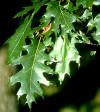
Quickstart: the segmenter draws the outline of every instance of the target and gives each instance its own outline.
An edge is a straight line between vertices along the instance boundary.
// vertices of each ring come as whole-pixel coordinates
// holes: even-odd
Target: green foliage
[[[13,60],[13,64],[20,64],[24,67],[23,68],[20,72],[16,73],[16,75],[12,76],[10,80],[10,84],[12,85],[18,82],[21,82],[21,87],[18,92],[18,97],[19,97],[24,94],[27,94],[26,98],[27,100],[28,105],[29,103],[29,107],[31,107],[32,100],[33,101],[35,101],[34,94],[36,93],[40,95],[41,96],[43,95],[42,88],[41,90],[39,83],[37,82],[43,83],[41,84],[49,85],[50,82],[46,80],[46,79],[43,75],[43,73],[52,73],[52,69],[44,64],[45,62],[45,61],[49,60],[49,59],[48,55],[44,53],[45,47],[44,45],[40,43],[40,39],[39,42],[37,40],[33,40],[32,44],[29,46],[24,46],[24,50],[27,50],[28,52],[28,54],[24,56],[21,56],[17,59]]]
[[[30,37],[32,37],[33,33],[31,26],[32,22],[34,16],[45,2],[45,0],[42,2],[37,3],[37,2],[33,4],[33,8],[34,10],[32,14],[27,16],[26,17],[24,21],[19,27],[16,31],[16,33],[9,39],[8,39],[7,43],[9,44],[8,55],[8,59],[7,63],[9,64],[13,62],[12,61],[20,56],[20,52],[21,52],[23,47],[25,44],[25,38]],[[30,8],[25,8],[25,10],[20,12],[21,13],[19,13],[14,17],[18,17],[22,16],[30,10],[28,9],[32,10],[32,8],[28,7]],[[26,10],[27,9],[29,10]]]
[[[64,38],[64,40],[60,37],[58,37],[54,46],[54,49],[53,50],[50,54],[50,55],[57,64],[56,65],[55,71],[58,75],[59,73],[59,79],[61,83],[64,79],[65,74],[71,75],[70,74],[70,62],[72,61],[76,61],[80,66],[80,56],[76,48],[75,47],[75,43],[76,45],[77,41],[73,35],[72,34],[73,38],[71,39],[71,43],[68,39],[68,35],[66,34]]]
[[[32,6],[28,6],[23,9],[22,11],[17,13],[14,17],[14,18],[21,17],[25,18],[23,22],[16,31],[14,35],[13,35],[8,39],[6,43],[9,45],[7,62],[8,64],[17,65],[22,65],[22,69],[10,78],[10,85],[12,85],[18,82],[22,85],[21,86],[17,94],[18,96],[19,97],[25,94],[26,94],[26,101],[31,109],[31,107],[32,102],[36,99],[35,94],[37,94],[43,97],[43,92],[41,87],[40,84],[48,85],[48,86],[52,83],[48,80],[47,79],[44,74],[52,74],[51,77],[54,73],[59,75],[58,79],[59,79],[60,83],[62,83],[66,74],[70,76],[71,74],[71,70],[70,63],[73,61],[77,63],[79,68],[79,66],[81,66],[80,60],[82,56],[80,52],[76,46],[78,44],[84,44],[84,43],[92,46],[93,45],[99,45],[100,43],[100,16],[99,12],[94,18],[94,14],[91,8],[95,5],[99,5],[98,1],[96,0],[78,0],[74,1],[66,0],[58,0],[60,1],[52,0],[42,0],[42,2],[39,0],[32,0]],[[28,46],[26,40],[28,38],[31,42]],[[91,51],[92,55],[95,55],[96,51]],[[23,49],[27,53],[23,55]],[[87,52],[87,54],[89,53],[91,52]],[[96,30],[93,29],[95,28]]]

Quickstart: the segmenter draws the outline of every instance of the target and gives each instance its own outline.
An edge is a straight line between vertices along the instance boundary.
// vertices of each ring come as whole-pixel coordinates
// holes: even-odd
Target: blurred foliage
[[[60,109],[59,112],[100,112],[100,89],[99,89],[96,94],[94,98],[90,101],[85,104],[81,105],[79,109],[77,109],[74,105],[66,106]]]

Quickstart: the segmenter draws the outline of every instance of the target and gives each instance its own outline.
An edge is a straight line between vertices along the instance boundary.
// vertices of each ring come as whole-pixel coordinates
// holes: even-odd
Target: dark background
[[[32,110],[32,112],[36,110],[36,112],[41,112],[39,111],[48,112],[56,112],[58,111],[60,107],[65,106],[71,104],[75,105],[77,108],[81,106],[80,105],[85,103],[91,100],[95,95],[97,91],[100,86],[100,51],[98,48],[97,50],[97,54],[94,60],[90,62],[87,66],[80,68],[72,78],[67,78],[64,82],[62,87],[63,87],[62,91],[58,94],[51,97],[45,97],[45,99],[43,100],[41,99],[37,101],[37,104],[33,103]],[[32,4],[28,1],[30,0],[2,0],[2,2],[0,2],[0,46],[2,46],[7,39],[14,33],[16,28],[18,27],[18,23],[19,19],[15,19],[14,21],[13,17],[17,12],[21,10],[21,7],[26,6]],[[29,112],[29,110],[27,106],[23,106],[19,105],[19,112]]]
[[[18,23],[19,19],[13,19],[13,17],[17,12],[21,10],[23,6],[26,6],[31,4],[31,1],[30,3],[31,0],[8,0],[10,1],[6,0],[2,0],[1,2],[0,0],[0,46],[2,46],[7,39],[14,33],[16,28],[18,27]]]

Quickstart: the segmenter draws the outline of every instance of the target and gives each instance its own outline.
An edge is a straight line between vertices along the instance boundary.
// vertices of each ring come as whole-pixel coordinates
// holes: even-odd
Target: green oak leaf
[[[96,1],[94,0],[77,0],[76,3],[77,6],[83,5],[84,8],[88,8],[90,6],[91,8],[93,1]]]
[[[95,20],[96,31],[96,35],[99,36],[100,36],[100,14],[99,14],[95,17],[94,22]]]
[[[82,31],[79,31],[78,35],[77,33],[77,38],[78,36],[82,38],[78,40],[80,41],[78,42],[83,43],[91,44],[91,40],[90,42],[89,37],[86,36],[85,33],[82,32]]]
[[[11,61],[18,57],[20,56],[20,51],[21,53],[22,48],[25,44],[25,38],[30,37],[32,31],[31,26],[32,17],[30,18],[31,17],[26,17],[22,25],[21,24],[17,30],[16,30],[15,34],[10,37],[12,38],[9,38],[6,42],[9,46],[7,53],[8,53],[7,62],[9,64],[13,62]]]
[[[59,3],[60,2],[54,1],[50,1],[52,2],[47,3],[46,13],[44,15],[41,20],[41,24],[43,24],[47,23],[47,24],[51,22],[52,25],[50,30],[52,34],[53,31],[57,37],[57,33],[60,33],[60,28],[58,27],[61,27],[61,32],[63,36],[63,32],[67,31],[68,32],[72,30],[73,29],[74,30],[73,22],[77,21],[76,20],[76,16],[75,16],[67,11],[66,8],[62,7]]]
[[[83,14],[80,18],[80,19],[85,20],[89,19],[89,17],[92,17],[92,12],[91,12],[87,9],[86,9]]]
[[[96,33],[95,30],[92,34],[93,39],[97,41],[99,45],[100,43],[100,14],[98,14],[94,19],[92,18],[89,22],[87,26],[88,26],[88,30],[90,31],[91,30],[95,27],[96,27]]]
[[[54,46],[54,48],[50,54],[50,57],[54,58],[52,60],[56,62],[56,65],[55,72],[59,74],[59,79],[61,83],[64,79],[65,74],[71,75],[70,74],[70,62],[73,61],[74,61],[80,65],[80,56],[76,48],[75,47],[75,43],[76,45],[77,41],[75,37],[73,38],[71,38],[71,42],[68,38],[68,35],[66,34],[63,39],[60,35],[59,39],[58,37]]]
[[[8,55],[6,56],[8,56],[7,63],[10,64],[13,62],[11,61],[20,56],[20,51],[21,53],[22,48],[26,43],[25,44],[25,39],[28,37],[32,37],[33,33],[33,31],[31,27],[32,21],[34,16],[38,11],[41,7],[41,6],[45,4],[43,3],[47,0],[43,0],[43,1],[38,3],[38,7],[37,4],[35,7],[34,5],[34,10],[32,14],[30,15],[32,16],[26,16],[25,20],[24,21],[19,27],[16,31],[15,34],[10,37],[6,42],[9,46],[8,51],[7,50]]]
[[[39,39],[39,43],[37,40],[33,39],[33,41],[31,45],[24,46],[24,50],[27,50],[28,54],[25,55],[18,58],[19,59],[13,60],[13,64],[21,64],[23,67],[24,68],[10,78],[10,85],[14,85],[15,83],[20,82],[21,84],[21,86],[17,94],[18,96],[19,97],[25,94],[26,94],[26,98],[27,100],[26,104],[27,102],[30,108],[31,108],[31,105],[34,100],[35,102],[35,96],[33,95],[37,94],[41,96],[43,96],[43,92],[40,86],[40,82],[42,84],[48,85],[51,83],[44,77],[43,73],[50,73],[48,74],[52,73],[52,69],[48,66],[44,64],[45,62],[45,61],[49,60],[49,56],[43,51],[45,51],[45,47],[40,41]]]
[[[51,39],[50,37],[46,39],[45,39],[43,43],[44,43],[45,46],[53,46],[54,44]]]
[[[29,12],[30,11],[34,9],[34,7],[32,6],[30,6],[26,7],[22,7],[25,9],[17,13],[14,17],[15,18],[23,16]]]
[[[40,8],[47,0],[42,0],[42,2],[41,2],[38,0],[39,1],[32,0],[32,6],[23,7],[23,10],[17,13],[14,17],[15,18],[23,16],[29,12],[30,11],[34,10],[35,8],[35,10]]]
[[[95,26],[95,21],[94,23],[93,17],[88,23],[87,25],[88,29],[88,31],[91,31]]]

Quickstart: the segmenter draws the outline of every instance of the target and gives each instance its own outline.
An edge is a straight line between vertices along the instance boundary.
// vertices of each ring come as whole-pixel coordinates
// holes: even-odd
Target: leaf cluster
[[[26,94],[26,104],[27,102],[30,108],[32,103],[36,98],[36,94],[42,96],[43,98],[43,91],[40,85],[41,84],[49,85],[53,84],[45,77],[45,74],[48,74],[52,76],[55,74],[58,75],[58,79],[60,83],[60,85],[63,81],[66,74],[70,76],[71,74],[71,70],[70,63],[74,61],[80,68],[81,63],[80,59],[81,61],[82,56],[76,45],[82,45],[84,44],[92,46],[99,46],[100,44],[100,15],[99,11],[95,16],[95,11],[94,13],[93,9],[96,5],[97,8],[100,4],[99,0],[32,0],[32,6],[28,6],[23,8],[23,10],[17,13],[14,17],[15,18],[23,18],[23,21],[16,30],[16,32],[5,42],[9,45],[7,55],[7,64],[14,65],[21,65],[22,67],[23,68],[10,78],[10,85],[12,85],[18,82],[22,85],[21,86],[17,94],[19,99],[22,95]],[[91,50],[87,53],[92,56],[96,53],[96,51],[92,50]]]

